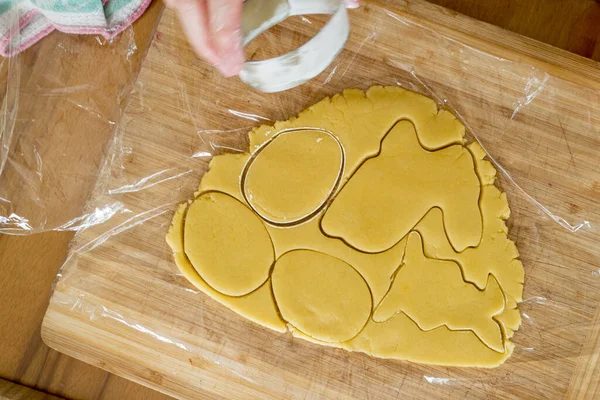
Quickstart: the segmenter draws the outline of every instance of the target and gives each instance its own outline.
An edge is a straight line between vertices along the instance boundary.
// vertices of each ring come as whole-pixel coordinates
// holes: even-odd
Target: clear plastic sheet
[[[25,52],[10,58],[0,58],[0,234],[27,234],[55,230],[76,230],[103,222],[121,210],[119,204],[105,204],[96,209],[82,209],[97,179],[100,164],[112,156],[107,145],[114,137],[130,91],[139,71],[142,56],[140,38],[135,38],[134,29],[130,27],[110,41],[100,36],[85,35],[81,36],[54,33]],[[94,64],[98,58],[104,60],[101,68]],[[16,11],[8,17],[18,18]]]
[[[352,35],[346,49],[326,71],[308,84],[280,94],[258,94],[235,79],[220,78],[211,68],[197,59],[187,44],[172,12],[164,15],[122,119],[108,119],[90,103],[73,105],[96,115],[112,127],[119,123],[99,170],[95,188],[82,217],[87,228],[77,231],[69,258],[62,269],[46,319],[45,337],[49,344],[171,394],[184,397],[260,398],[265,395],[288,398],[391,398],[444,396],[450,398],[560,398],[577,386],[582,370],[596,351],[590,344],[597,332],[600,297],[600,274],[598,240],[600,173],[599,157],[600,93],[550,75],[523,62],[506,60],[460,43],[422,25],[403,10],[372,5],[351,12]],[[253,325],[199,292],[179,274],[164,239],[177,204],[191,198],[213,155],[247,151],[246,134],[252,127],[290,118],[315,102],[348,88],[366,89],[375,85],[398,85],[428,95],[460,117],[467,127],[469,138],[480,142],[499,171],[499,185],[506,191],[511,208],[510,237],[516,241],[526,273],[524,300],[520,307],[524,323],[513,339],[516,346],[513,356],[501,367],[490,370],[436,367],[379,359],[315,345]],[[306,17],[290,20],[258,38],[247,50],[252,58],[265,58],[299,45],[323,23],[326,17]],[[35,153],[30,153],[31,162],[21,166],[37,183]],[[74,330],[68,321],[86,325],[103,339]],[[126,46],[114,48],[126,59]],[[85,93],[102,93],[92,85]],[[131,360],[144,368],[131,368]],[[42,95],[57,93],[40,89]]]

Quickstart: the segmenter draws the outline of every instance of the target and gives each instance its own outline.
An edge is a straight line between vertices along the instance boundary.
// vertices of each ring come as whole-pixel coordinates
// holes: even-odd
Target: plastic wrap
[[[0,234],[27,234],[55,230],[75,230],[104,222],[116,213],[123,211],[118,204],[105,204],[96,209],[82,209],[97,180],[100,164],[112,156],[109,144],[115,136],[128,94],[138,73],[145,45],[138,41],[148,39],[135,36],[133,28],[129,28],[112,40],[90,35],[80,36],[55,33],[25,52],[10,58],[0,59],[0,160]],[[97,59],[103,59],[102,67],[95,65]],[[7,17],[18,18],[16,11]]]
[[[53,223],[52,227],[80,227],[61,273],[50,307],[50,322],[53,312],[120,336],[125,343],[130,335],[138,346],[125,359],[143,363],[151,372],[111,369],[172,394],[192,397],[207,393],[230,398],[258,397],[260,387],[272,395],[292,398],[347,397],[358,398],[402,398],[404,393],[425,397],[452,394],[452,398],[489,397],[557,398],[569,391],[594,350],[590,345],[597,325],[600,290],[599,250],[589,244],[598,242],[600,166],[596,149],[600,148],[600,93],[550,75],[523,62],[503,59],[462,44],[420,24],[403,10],[371,5],[352,12],[352,34],[346,49],[324,73],[303,86],[278,94],[263,94],[246,87],[236,78],[226,80],[196,58],[180,31],[175,16],[166,11],[122,118],[108,117],[91,102],[72,101],[73,106],[117,128],[101,164],[92,196],[77,224]],[[520,307],[524,323],[513,339],[516,346],[512,357],[501,367],[490,370],[434,367],[387,360],[321,347],[255,326],[194,289],[178,272],[164,239],[177,204],[191,198],[213,155],[247,151],[246,134],[252,127],[290,118],[313,103],[348,88],[366,89],[373,85],[398,85],[433,97],[441,108],[451,109],[466,125],[469,139],[479,141],[499,171],[499,184],[507,194],[512,213],[509,223],[511,238],[516,241],[526,273],[524,300]],[[286,51],[307,39],[327,18],[303,17],[284,22],[259,38],[247,48],[249,57],[264,58]],[[70,352],[112,369],[109,363],[122,361],[123,351],[97,340],[87,343],[95,348],[95,356],[88,356],[79,346]],[[45,165],[44,156],[29,146],[29,162],[19,165],[31,185],[32,200],[38,180],[36,165]],[[41,98],[64,93],[71,99],[78,91],[74,88],[65,91],[41,89],[37,93]],[[81,86],[82,92],[111,97],[92,84]],[[44,335],[51,345],[69,349],[66,344]],[[128,46],[118,46],[114,48],[126,61]],[[24,226],[7,218],[3,229]],[[87,336],[69,332],[70,337],[85,343]],[[50,220],[54,210],[41,206]],[[169,378],[158,382],[152,372]],[[51,227],[41,222],[31,228]],[[89,183],[91,171],[81,180]],[[51,331],[62,336],[56,324]],[[23,79],[18,92],[26,90]],[[27,215],[16,219],[32,221]],[[306,381],[292,378],[306,375]]]

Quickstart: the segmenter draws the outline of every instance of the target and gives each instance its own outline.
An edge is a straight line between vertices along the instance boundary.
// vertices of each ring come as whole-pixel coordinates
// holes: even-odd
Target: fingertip
[[[349,9],[357,8],[361,5],[360,4],[359,0],[345,0],[346,9],[347,8],[351,8]]]
[[[245,61],[242,53],[233,53],[223,57],[222,57],[220,61],[216,66],[219,71],[223,76],[227,77],[231,77],[236,75],[242,70]]]
[[[228,78],[238,75],[241,70],[241,68],[238,69],[228,65],[217,65],[216,67],[221,75],[226,78]]]
[[[238,29],[229,33],[222,32],[222,34],[217,36],[217,39],[224,40],[219,45],[222,51],[219,55],[220,59],[217,67],[224,76],[228,77],[236,75],[242,70],[245,60],[242,44],[242,39],[240,30]]]

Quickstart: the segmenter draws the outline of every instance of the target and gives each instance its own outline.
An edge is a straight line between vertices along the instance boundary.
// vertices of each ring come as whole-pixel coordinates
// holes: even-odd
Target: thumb
[[[243,0],[208,0],[209,28],[211,32],[211,38],[219,60],[216,66],[224,76],[233,76],[240,72],[243,66],[244,60],[241,31],[241,23]]]

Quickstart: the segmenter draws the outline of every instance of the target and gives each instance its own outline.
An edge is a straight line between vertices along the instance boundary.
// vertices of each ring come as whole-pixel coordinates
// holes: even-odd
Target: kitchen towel
[[[112,38],[125,29],[145,11],[152,0],[0,0],[0,55],[5,56],[15,55],[32,45],[55,29],[66,33],[83,34],[98,34],[108,39]]]

